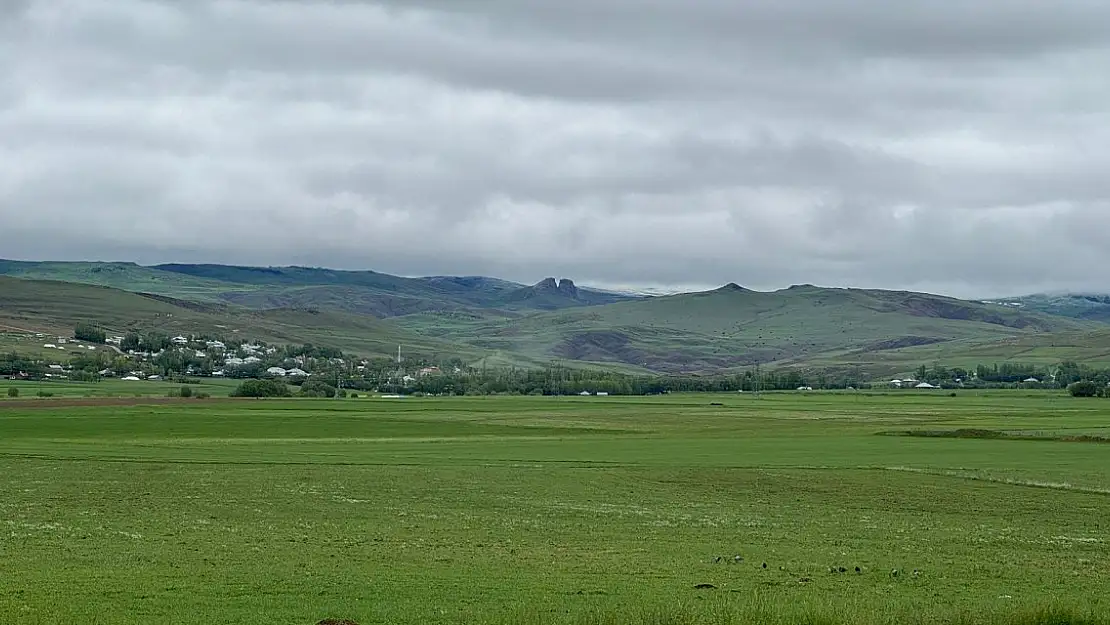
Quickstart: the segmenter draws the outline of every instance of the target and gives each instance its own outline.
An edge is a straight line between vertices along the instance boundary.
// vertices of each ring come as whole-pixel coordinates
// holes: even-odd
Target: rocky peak
[[[565,278],[561,278],[558,284],[558,290],[568,297],[577,299],[578,295],[578,290],[572,280]]]

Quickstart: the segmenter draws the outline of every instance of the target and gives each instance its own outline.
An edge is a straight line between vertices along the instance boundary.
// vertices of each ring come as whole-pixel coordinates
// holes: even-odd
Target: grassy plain
[[[101,407],[0,403],[0,623],[311,624],[330,616],[362,623],[859,623],[1108,623],[1110,445],[1061,441],[880,436],[880,432],[977,428],[1016,432],[1105,433],[1110,427],[1110,403],[1047,393],[932,395],[910,392],[899,394],[676,395],[656,398],[518,398],[303,400],[217,400]]]

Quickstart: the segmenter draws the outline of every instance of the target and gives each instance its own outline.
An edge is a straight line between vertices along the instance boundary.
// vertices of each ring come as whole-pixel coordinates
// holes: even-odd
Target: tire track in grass
[[[999,477],[985,475],[968,471],[929,469],[901,466],[885,466],[876,468],[888,471],[904,472],[977,481],[1035,488],[1076,492],[1089,494],[1110,495],[1110,489],[1105,488],[1078,486],[1065,482],[1057,482]]]

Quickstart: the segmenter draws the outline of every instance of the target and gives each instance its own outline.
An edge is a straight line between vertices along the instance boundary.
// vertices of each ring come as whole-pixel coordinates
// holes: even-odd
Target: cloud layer
[[[411,0],[330,2],[234,0],[22,0],[0,4],[0,257],[323,265],[407,274],[488,274],[528,282],[551,274],[602,285],[712,285],[732,281],[762,289],[798,283],[926,289],[977,297],[1066,287],[1110,290],[1101,270],[1110,258],[1110,27],[1110,5],[1100,0],[940,2],[929,0],[752,0]]]

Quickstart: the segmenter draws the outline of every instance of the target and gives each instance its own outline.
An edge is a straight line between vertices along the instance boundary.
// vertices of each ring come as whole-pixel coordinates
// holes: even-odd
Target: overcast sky
[[[982,297],[1055,289],[1110,289],[1110,2],[1103,0],[470,0],[311,1],[210,0],[0,0],[0,258],[315,265],[413,275],[485,274],[529,283],[550,275],[595,285],[715,286],[731,281],[762,290],[798,283],[919,289]]]

